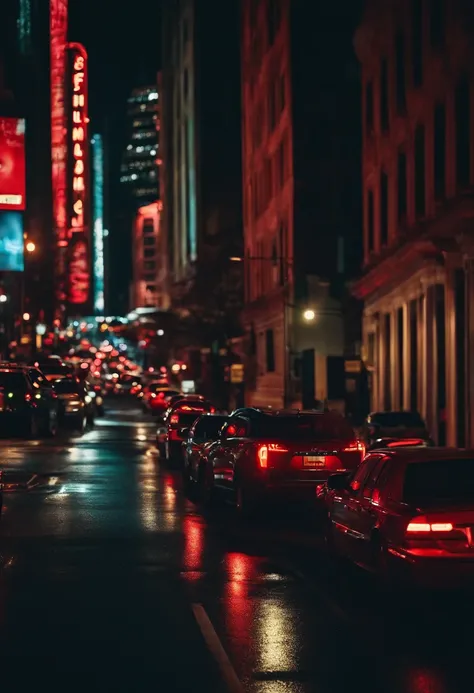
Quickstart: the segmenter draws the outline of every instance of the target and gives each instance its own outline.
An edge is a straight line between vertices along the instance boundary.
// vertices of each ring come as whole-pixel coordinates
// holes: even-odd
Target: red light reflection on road
[[[202,564],[204,544],[204,529],[201,519],[195,516],[186,516],[183,522],[183,528],[185,541],[183,561],[185,570],[198,571],[202,570]]]
[[[165,506],[166,510],[174,510],[176,506],[177,500],[176,490],[174,486],[174,478],[168,474],[164,476],[163,483],[163,493]]]
[[[235,640],[235,644],[246,649],[248,641],[252,638],[253,610],[253,601],[248,598],[248,584],[253,571],[252,557],[239,553],[227,553],[225,560],[225,566],[227,573],[227,579],[224,598],[224,604],[226,627],[231,639]]]
[[[407,678],[407,686],[405,687],[408,693],[449,693],[449,688],[441,673],[433,670],[423,669],[418,669],[410,671]]]

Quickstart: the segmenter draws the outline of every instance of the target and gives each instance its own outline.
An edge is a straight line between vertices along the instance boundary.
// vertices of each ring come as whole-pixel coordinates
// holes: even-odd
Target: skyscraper
[[[132,205],[137,208],[151,203],[157,200],[159,196],[159,180],[158,171],[159,147],[157,123],[159,116],[159,96],[157,86],[149,86],[134,89],[128,100],[129,140],[122,160],[120,181],[129,194]]]

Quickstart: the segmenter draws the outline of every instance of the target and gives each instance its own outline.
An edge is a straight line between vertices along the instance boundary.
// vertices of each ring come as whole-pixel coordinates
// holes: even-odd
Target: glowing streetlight
[[[27,242],[25,247],[27,252],[32,253],[36,250],[36,246],[34,242],[30,241],[28,242]]]
[[[157,330],[156,334],[159,336],[163,336],[164,334],[164,330],[162,329],[158,329],[160,330]]]
[[[1,294],[0,297],[0,303],[4,303],[7,302],[8,299],[6,295],[5,294]]]
[[[303,317],[306,322],[313,322],[316,316],[315,311],[311,309],[306,309],[303,313]]]
[[[25,312],[22,317],[23,317],[24,322],[25,321],[29,321],[31,316],[30,315],[28,312]]]

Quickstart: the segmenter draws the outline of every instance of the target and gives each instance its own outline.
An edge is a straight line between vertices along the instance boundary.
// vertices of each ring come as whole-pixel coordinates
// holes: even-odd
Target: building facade
[[[323,8],[296,0],[244,0],[242,12],[242,75],[243,181],[245,293],[244,322],[248,337],[247,400],[249,404],[281,406],[301,402],[302,352],[313,349],[323,358],[344,355],[344,336],[340,297],[347,275],[345,246],[359,229],[357,210],[358,149],[357,80],[355,58],[350,50],[350,31],[338,21],[337,8]],[[332,61],[331,73],[326,69],[327,61]]]
[[[220,0],[185,0],[179,3],[165,3],[163,14],[163,108],[161,122],[161,140],[163,144],[163,222],[166,236],[171,307],[195,323],[191,341],[204,341],[235,332],[239,313],[238,307],[241,300],[241,269],[230,262],[229,257],[241,254],[241,162],[240,139],[239,0],[228,0],[223,16]],[[200,332],[206,324],[215,333],[213,337]],[[220,31],[215,31],[215,15],[220,17]]]
[[[162,205],[161,201],[156,201],[148,205],[139,208],[134,223],[132,248],[133,266],[133,275],[130,302],[133,309],[140,307],[154,307],[161,310],[168,309],[168,300],[162,279],[165,272],[164,262],[165,258],[161,250],[161,215]]]
[[[363,333],[365,359],[372,376],[372,410],[417,409],[427,422],[434,439],[441,444],[464,446],[474,444],[474,363],[472,359],[474,238],[474,103],[473,80],[474,18],[472,4],[457,0],[400,0],[396,2],[368,1],[365,14],[355,36],[355,46],[362,68],[364,246],[364,274],[355,287],[356,295],[364,300]]]
[[[159,197],[159,138],[157,124],[159,117],[160,106],[158,89],[157,84],[134,89],[128,100],[129,140],[122,159],[120,181],[127,192],[134,207],[138,208],[153,202]]]

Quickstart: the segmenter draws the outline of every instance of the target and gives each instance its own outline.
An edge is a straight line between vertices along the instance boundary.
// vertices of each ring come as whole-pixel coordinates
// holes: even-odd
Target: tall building
[[[163,103],[161,130],[164,187],[162,224],[166,236],[171,307],[195,321],[195,331],[190,341],[204,342],[236,331],[238,323],[238,306],[241,294],[241,268],[229,261],[229,256],[241,254],[241,178],[239,36],[238,28],[239,0],[227,0],[224,15],[219,0],[184,0],[180,3],[165,3],[163,14],[163,67],[162,71]],[[215,31],[215,16],[220,16],[219,31]]]
[[[139,208],[134,223],[132,249],[133,273],[130,302],[133,309],[140,307],[154,307],[161,310],[168,308],[166,295],[163,291],[163,284],[161,280],[164,273],[164,255],[160,251],[160,244],[161,226],[160,222],[162,205],[161,201],[156,201],[148,205]]]
[[[359,85],[356,60],[350,45],[354,19],[348,16],[343,22],[337,2],[331,5],[285,0],[244,0],[242,11],[242,106],[245,299],[243,318],[248,337],[247,400],[249,404],[282,406],[301,402],[303,380],[315,380],[314,373],[301,378],[305,353],[314,350],[319,369],[327,369],[327,357],[342,357],[344,353],[344,330],[341,301],[352,258],[356,259],[360,230],[357,182],[360,178],[358,97]],[[325,371],[316,381],[325,382],[328,376]],[[328,395],[318,390],[319,397]],[[356,1],[351,12],[356,13]]]
[[[426,420],[437,443],[463,447],[474,444],[474,370],[472,336],[473,332],[474,280],[474,139],[473,96],[474,18],[472,4],[457,0],[444,1],[402,0],[396,3],[370,0],[355,36],[355,45],[362,68],[364,247],[363,276],[355,287],[357,296],[364,300],[363,335],[366,362],[372,373],[372,410],[417,409]]]
[[[158,173],[159,149],[157,122],[159,118],[160,103],[157,85],[135,88],[128,100],[129,141],[122,159],[120,180],[128,194],[135,208],[155,202],[159,194],[159,177]]]

